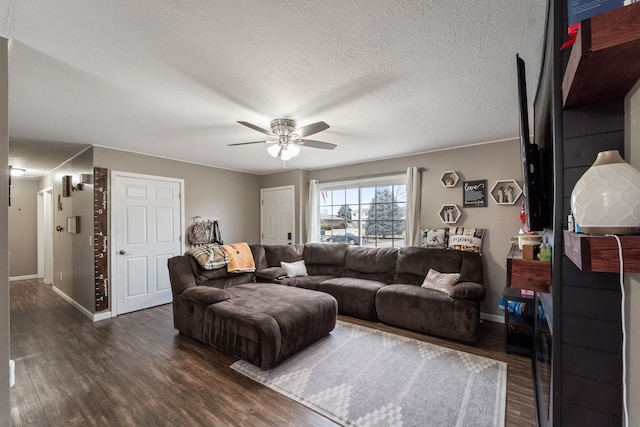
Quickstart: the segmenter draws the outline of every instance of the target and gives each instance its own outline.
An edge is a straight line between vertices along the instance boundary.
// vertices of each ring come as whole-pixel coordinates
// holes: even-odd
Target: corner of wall
[[[627,274],[624,284],[627,300],[625,306],[627,317],[626,321],[627,343],[626,355],[629,365],[627,371],[627,398],[630,403],[640,401],[640,361],[630,356],[640,351],[640,313],[631,308],[640,306],[640,274]],[[635,168],[640,169],[640,82],[639,80],[629,93],[625,99],[625,158]],[[629,425],[640,425],[640,408],[636,405],[630,405],[629,410]]]
[[[10,311],[9,306],[9,276],[7,255],[0,258],[0,426],[10,426],[10,418],[9,359],[10,355],[9,348],[10,343],[9,332]],[[0,37],[0,199],[6,202],[8,198],[8,40]],[[8,209],[0,209],[0,253],[8,254]]]

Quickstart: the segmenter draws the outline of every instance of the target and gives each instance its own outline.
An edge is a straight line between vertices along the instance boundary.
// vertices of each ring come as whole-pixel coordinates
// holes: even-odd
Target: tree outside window
[[[371,238],[386,239],[390,238],[394,240],[397,238],[404,239],[405,226],[406,194],[396,187],[406,187],[404,186],[390,186],[388,187],[377,187],[374,196],[370,202],[368,210],[368,219],[366,227],[367,239]]]
[[[350,206],[345,204],[339,208],[339,209],[336,216],[345,220],[346,221],[351,221],[353,212]]]
[[[399,247],[404,246],[406,199],[406,184],[389,184],[375,185],[356,187],[347,187],[329,190],[321,193],[319,206],[320,210],[319,214],[321,234],[320,241],[336,243],[345,242],[372,247],[386,246]]]

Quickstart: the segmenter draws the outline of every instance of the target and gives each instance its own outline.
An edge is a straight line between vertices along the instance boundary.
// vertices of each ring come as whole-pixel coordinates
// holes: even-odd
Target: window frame
[[[362,188],[377,187],[384,187],[389,186],[395,191],[396,186],[404,186],[405,194],[405,200],[399,203],[404,204],[405,211],[402,219],[405,223],[405,228],[402,239],[394,236],[384,241],[391,241],[391,247],[402,247],[406,245],[406,203],[407,205],[406,194],[407,178],[406,174],[395,174],[391,175],[343,180],[339,180],[328,182],[320,182],[318,185],[318,217],[320,233],[319,241],[323,242],[323,216],[322,211],[323,207],[331,206],[330,221],[333,222],[336,214],[333,212],[337,206],[343,206],[335,203],[328,204],[321,201],[322,194],[326,192],[357,189],[358,193],[358,200],[357,204],[358,208],[358,230],[359,244],[363,243],[366,231],[363,232],[363,222],[366,221],[363,217],[363,205],[369,205],[370,201],[362,201]],[[366,242],[366,247],[380,247],[379,245],[382,241],[376,236],[372,246],[370,241]],[[354,203],[349,203],[346,199],[344,205],[350,206]],[[336,228],[331,228],[331,230],[336,230]],[[345,234],[346,232],[346,223],[345,225]]]

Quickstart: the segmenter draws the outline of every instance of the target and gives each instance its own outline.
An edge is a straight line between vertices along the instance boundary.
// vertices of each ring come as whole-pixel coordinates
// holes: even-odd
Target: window
[[[371,247],[402,247],[405,243],[406,181],[406,175],[327,184],[319,184],[319,201],[320,241],[331,243],[346,243]]]

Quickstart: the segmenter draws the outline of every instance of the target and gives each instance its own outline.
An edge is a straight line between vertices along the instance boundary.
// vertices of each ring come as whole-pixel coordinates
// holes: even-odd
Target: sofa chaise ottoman
[[[221,302],[209,305],[205,311],[203,335],[205,342],[224,352],[249,362],[265,370],[272,367],[331,332],[335,327],[337,312],[337,301],[329,295],[300,288],[286,288],[280,285],[267,283],[252,283],[232,287],[227,290],[231,297]]]
[[[271,283],[259,283],[247,282],[226,287],[229,283],[214,278],[197,285],[190,271],[192,257],[180,256],[168,260],[173,293],[174,325],[180,333],[215,347],[224,353],[244,360],[265,370],[270,368],[334,330],[337,314],[337,301],[331,295],[302,288],[293,288]]]

